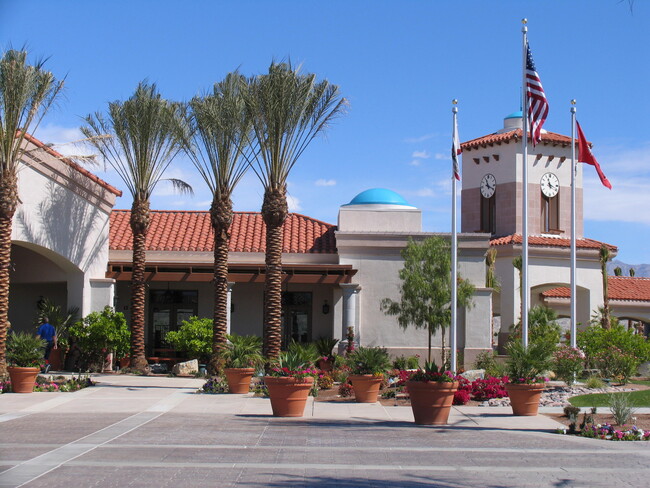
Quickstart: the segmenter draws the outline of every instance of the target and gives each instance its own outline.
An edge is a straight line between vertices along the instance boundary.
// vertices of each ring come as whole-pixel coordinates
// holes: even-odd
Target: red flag
[[[590,150],[589,145],[579,123],[576,120],[578,135],[578,149],[579,151],[578,162],[583,162],[588,164],[594,166],[602,184],[607,188],[612,189],[612,185],[602,171],[600,165]]]

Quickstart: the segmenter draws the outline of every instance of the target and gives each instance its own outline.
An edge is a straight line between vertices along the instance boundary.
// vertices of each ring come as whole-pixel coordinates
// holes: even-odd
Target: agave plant
[[[253,368],[257,369],[263,365],[264,359],[261,353],[262,341],[260,337],[247,335],[243,336],[235,334],[227,335],[229,341],[224,352],[225,368]]]
[[[369,374],[377,376],[381,375],[390,369],[391,365],[389,354],[385,348],[377,347],[359,347],[346,357],[346,362],[351,370],[352,374],[362,375]]]

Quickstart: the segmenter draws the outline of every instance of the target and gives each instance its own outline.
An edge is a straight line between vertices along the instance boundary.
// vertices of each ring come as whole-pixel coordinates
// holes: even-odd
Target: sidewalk
[[[204,379],[153,376],[107,375],[98,374],[92,376],[97,386],[72,393],[56,393],[48,392],[25,394],[4,394],[0,396],[0,422],[39,412],[73,413],[78,412],[109,413],[135,413],[145,411],[173,411],[177,413],[190,413],[224,415],[272,416],[269,398],[254,397],[250,394],[242,395],[222,394],[218,395],[194,394],[204,384]],[[453,406],[448,426],[468,428],[549,431],[562,427],[559,423],[543,415],[532,417],[513,417],[510,407],[481,407]],[[384,406],[379,403],[366,404],[353,402],[319,402],[310,397],[303,418],[323,420],[349,420],[362,422],[383,421],[413,423],[412,409],[407,406]],[[543,408],[543,413],[562,412],[562,408]]]

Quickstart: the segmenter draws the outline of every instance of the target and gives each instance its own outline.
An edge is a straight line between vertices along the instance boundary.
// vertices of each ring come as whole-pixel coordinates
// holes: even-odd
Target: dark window
[[[149,313],[150,317],[149,328],[150,333],[147,347],[150,356],[159,357],[174,357],[170,346],[165,339],[165,335],[170,331],[178,330],[182,322],[198,314],[198,290],[150,290]]]
[[[560,231],[559,218],[559,193],[552,197],[548,197],[542,194],[541,215],[542,232],[556,232]]]
[[[481,232],[488,232],[492,234],[496,234],[496,204],[495,206],[496,195],[494,194],[489,198],[481,197]]]
[[[283,326],[282,343],[282,347],[285,348],[293,341],[300,343],[307,343],[312,341],[312,325],[311,321],[312,301],[312,293],[308,292],[282,292],[282,299]]]

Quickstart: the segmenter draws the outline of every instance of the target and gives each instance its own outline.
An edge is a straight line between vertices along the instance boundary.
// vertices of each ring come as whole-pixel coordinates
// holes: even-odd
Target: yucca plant
[[[545,343],[530,343],[526,348],[520,340],[513,340],[507,344],[507,352],[509,356],[506,361],[506,373],[509,378],[511,383],[518,383],[527,384],[538,383],[545,380],[543,374],[552,368],[552,357],[551,352]]]
[[[325,357],[329,359],[333,359],[333,349],[339,341],[338,339],[323,337],[321,337],[314,342],[314,343],[320,357]]]
[[[347,356],[346,361],[351,370],[351,374],[360,375],[370,374],[376,376],[382,375],[391,368],[390,356],[385,348],[377,347],[359,347]]]
[[[45,345],[45,341],[34,335],[24,332],[18,332],[9,335],[7,343],[7,358],[10,365],[18,367],[40,367],[43,360]]]
[[[259,368],[264,364],[264,359],[261,353],[262,341],[260,337],[248,335],[244,336],[232,334],[227,336],[229,342],[226,344],[226,348],[223,354],[226,368]]]

